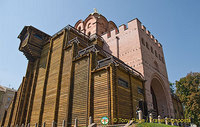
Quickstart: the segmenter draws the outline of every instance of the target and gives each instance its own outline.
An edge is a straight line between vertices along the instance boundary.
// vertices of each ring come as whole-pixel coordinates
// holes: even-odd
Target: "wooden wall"
[[[37,82],[38,74],[40,63],[40,59],[39,59],[37,60],[36,60],[33,66],[34,66],[33,68],[32,81],[29,85],[30,89],[27,91],[27,95],[29,98],[28,102],[27,103],[27,108],[25,112],[26,114],[27,115],[22,117],[25,119],[23,123],[28,124],[26,123],[30,123],[30,119],[32,111],[33,101],[35,93],[35,90]]]
[[[30,124],[33,125],[34,125],[34,124],[39,122],[40,108],[41,108],[43,92],[45,76],[47,61],[49,49],[49,44],[45,45],[42,51],[39,65],[39,69],[37,78],[35,92],[32,107],[31,115],[30,120]]]
[[[103,116],[107,116],[110,120],[110,124],[114,124],[112,120],[116,118],[130,119],[135,116],[136,106],[138,105],[138,101],[144,98],[142,94],[138,94],[138,86],[143,88],[141,79],[139,80],[120,66],[116,66],[112,63],[95,71],[96,65],[98,60],[105,58],[105,56],[100,55],[96,52],[85,54],[76,58],[78,51],[84,48],[84,45],[74,43],[67,45],[67,42],[79,35],[77,35],[69,30],[63,30],[54,36],[49,43],[44,46],[41,53],[41,57],[36,60],[31,66],[27,68],[27,73],[17,92],[15,105],[13,109],[12,119],[9,115],[12,109],[9,106],[4,126],[7,126],[10,118],[11,125],[21,124],[26,121],[25,125],[30,122],[30,126],[34,126],[36,122],[41,126],[45,122],[47,126],[51,126],[53,121],[55,121],[57,126],[61,126],[63,119],[67,122],[66,126],[74,126],[74,118],[78,118],[79,126],[87,126],[89,117],[92,114],[94,123],[101,124],[100,121]],[[120,78],[128,82],[128,88],[119,85],[117,80]]]
[[[51,59],[50,63],[48,79],[46,89],[45,99],[44,106],[43,116],[42,121],[47,123],[45,124],[48,126],[50,126],[52,123],[52,121],[55,121],[55,117],[56,107],[56,102],[58,87],[60,68],[61,56],[63,48],[62,45],[63,45],[64,37],[64,32],[63,32],[54,39],[52,39],[52,42],[51,42],[53,46],[51,55]]]
[[[11,104],[9,108],[7,110],[7,115],[5,120],[4,125],[8,126],[9,124],[9,120],[12,107],[12,103],[14,102],[11,102]]]
[[[22,85],[19,86],[21,87],[19,87],[17,92],[15,105],[12,117],[11,124],[12,125],[14,125],[17,112],[17,109],[19,104],[20,94],[22,89]],[[4,125],[8,126],[5,124],[4,124]],[[8,117],[8,116],[7,115],[7,117]]]
[[[131,83],[132,97],[132,107],[133,105],[132,109],[133,113],[133,118],[137,118],[136,113],[136,107],[140,105],[138,104],[140,100],[141,102],[141,100],[144,101],[145,100],[144,95],[145,94],[138,93],[138,87],[142,88],[144,92],[143,84],[142,81],[131,75],[130,78],[131,76]]]
[[[88,120],[87,116],[88,110],[88,84],[89,78],[88,80],[89,72],[89,57],[86,56],[86,57],[80,59],[76,61],[75,60],[74,75],[74,80],[73,78],[74,84],[73,92],[72,111],[72,125],[74,125],[74,119],[77,118],[78,118],[79,124],[80,126],[84,126],[87,125],[87,120]]]
[[[72,47],[68,48],[64,51],[64,59],[63,64],[62,79],[60,93],[59,109],[58,114],[58,125],[61,125],[63,120],[67,121],[68,119],[68,113],[69,99],[70,87],[70,83],[72,64],[72,55],[73,57]]]
[[[118,96],[117,94],[118,110],[118,118],[127,119],[131,119],[132,117],[132,108],[131,108],[132,106],[131,101],[132,103],[131,98],[131,89],[130,91],[131,87],[130,84],[129,73],[126,72],[121,69],[117,68],[117,92]],[[126,87],[119,85],[119,78],[127,82],[128,82],[128,87]]]
[[[94,101],[93,99],[94,103],[94,122],[98,124],[102,124],[101,123],[100,121],[103,116],[107,116],[108,117],[109,113],[108,115],[109,109],[109,105],[110,101],[109,103],[108,93],[109,95],[108,90],[108,77],[107,70],[100,70],[102,71],[98,71],[93,74],[94,80]]]

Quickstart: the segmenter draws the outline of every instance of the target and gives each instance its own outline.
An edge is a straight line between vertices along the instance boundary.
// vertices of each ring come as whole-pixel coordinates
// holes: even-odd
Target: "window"
[[[143,111],[144,106],[143,102],[144,104],[144,102],[140,100],[138,103],[140,111],[141,109],[143,113],[144,109]]]
[[[148,50],[149,48],[149,46],[147,42],[146,41],[146,46]]]
[[[79,33],[81,31],[81,27],[79,25],[78,29]]]
[[[155,56],[158,57],[157,55],[157,51],[155,49]]]
[[[159,60],[161,60],[161,57],[159,53]]]
[[[153,54],[153,49],[151,45],[151,51]]]
[[[144,46],[145,46],[144,40],[145,39],[141,38],[141,41]]]
[[[92,35],[91,34],[91,32],[88,32],[88,36]]]
[[[9,96],[7,99],[8,103],[12,100],[11,99]]]
[[[142,88],[138,87],[138,93],[140,94],[144,94],[144,92]]]
[[[42,40],[42,37],[40,35],[36,34],[32,35],[38,39]]]
[[[89,29],[91,27],[91,23],[89,23],[88,26]]]
[[[120,78],[118,80],[118,84],[124,87],[128,88],[128,82]]]
[[[157,62],[155,61],[154,60],[154,64],[156,68],[157,70],[158,68],[159,67]]]

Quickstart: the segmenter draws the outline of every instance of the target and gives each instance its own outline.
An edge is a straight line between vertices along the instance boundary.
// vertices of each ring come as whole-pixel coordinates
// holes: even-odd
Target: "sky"
[[[34,0],[0,0],[0,85],[1,85],[17,89],[21,83],[22,79],[26,72],[27,64],[27,60],[23,53],[18,50],[20,41],[17,37],[25,25],[26,26],[31,25],[41,30],[50,35],[53,35],[61,29],[69,24],[73,26],[80,19],[84,19],[96,8],[100,14],[104,15],[107,19],[115,22],[118,27],[137,17],[142,23],[154,36],[163,46],[169,81],[174,82],[185,76],[190,72],[200,72],[200,5],[200,0],[100,0]]]

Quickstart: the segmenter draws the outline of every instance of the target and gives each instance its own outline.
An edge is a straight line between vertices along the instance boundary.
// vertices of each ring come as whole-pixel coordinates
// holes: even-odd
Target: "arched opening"
[[[163,82],[161,81],[157,78],[153,78],[151,82],[151,91],[152,99],[153,109],[155,110],[153,110],[156,116],[159,115],[163,118],[166,116],[168,116],[168,111],[166,96],[164,88],[162,85]]]
[[[78,29],[79,33],[81,31],[81,27],[79,25]]]
[[[87,32],[89,33],[86,35],[90,36],[91,34],[91,32]]]

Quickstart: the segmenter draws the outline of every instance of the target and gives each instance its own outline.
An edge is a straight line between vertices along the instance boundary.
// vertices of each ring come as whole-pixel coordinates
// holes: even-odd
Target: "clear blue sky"
[[[163,46],[168,73],[169,81],[174,82],[184,76],[191,71],[196,72],[200,72],[200,5],[200,0],[100,0],[71,0],[73,1],[65,0],[53,0],[55,1],[47,0],[0,0],[0,84],[6,86],[14,87],[16,89],[18,88],[26,72],[27,60],[22,52],[18,51],[18,48],[20,41],[17,37],[25,25],[31,25],[51,35],[52,35],[64,27],[69,24],[73,25],[80,19],[85,19],[93,10],[93,8],[97,8],[98,12],[105,16],[107,19],[115,22],[117,26],[125,24],[132,19],[138,18]]]

